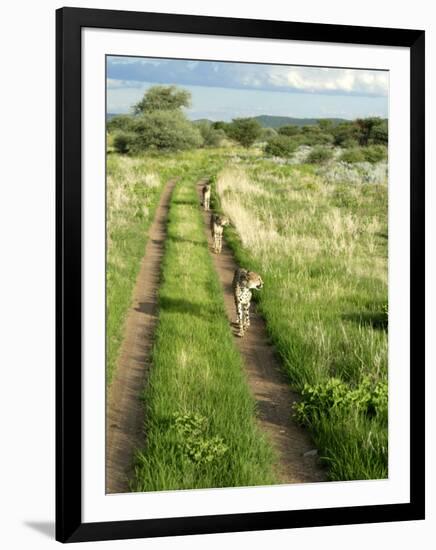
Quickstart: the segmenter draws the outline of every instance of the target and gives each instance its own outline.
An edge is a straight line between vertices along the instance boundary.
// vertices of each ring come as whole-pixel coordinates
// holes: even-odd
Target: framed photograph
[[[68,8],[57,10],[57,404],[56,539],[69,542],[424,519],[424,31]]]

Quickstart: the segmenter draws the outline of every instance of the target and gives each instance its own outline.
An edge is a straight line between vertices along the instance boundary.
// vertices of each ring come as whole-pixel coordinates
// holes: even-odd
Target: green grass
[[[124,324],[142,258],[145,250],[148,234],[163,187],[170,178],[181,176],[192,169],[199,160],[206,156],[202,150],[190,152],[169,154],[151,154],[136,156],[120,155],[112,152],[107,155],[107,231],[106,296],[106,338],[107,346],[106,379],[108,386],[113,378],[123,335]],[[206,157],[208,161],[205,165],[206,174],[211,170],[218,170],[220,155],[209,149]]]
[[[308,427],[329,469],[331,480],[372,479],[387,477],[388,447],[387,414],[387,186],[385,180],[374,184],[326,183],[313,165],[278,165],[260,158],[255,161],[241,159],[236,166],[227,167],[218,177],[219,201],[215,193],[215,207],[224,210],[235,226],[226,230],[226,236],[241,266],[258,271],[266,283],[258,301],[272,340],[281,357],[292,386],[303,394],[303,403],[297,409],[297,418]],[[337,379],[346,394],[354,396],[351,400],[333,392],[331,386]],[[377,407],[370,405],[377,399]]]
[[[240,356],[235,346],[225,312],[222,291],[208,250],[203,221],[194,184],[207,170],[211,175],[223,164],[219,157],[214,160],[211,153],[200,153],[189,158],[192,170],[176,186],[171,203],[162,276],[163,280],[159,293],[159,317],[153,352],[153,367],[144,396],[146,411],[146,442],[136,457],[135,478],[132,482],[132,490],[139,491],[245,486],[271,484],[276,481],[272,472],[275,457],[269,444],[255,423],[255,404],[249,392]]]

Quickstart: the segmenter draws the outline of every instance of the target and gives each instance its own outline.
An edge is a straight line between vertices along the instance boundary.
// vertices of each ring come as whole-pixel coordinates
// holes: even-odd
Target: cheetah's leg
[[[246,303],[245,305],[244,303],[244,327],[249,327],[250,325],[250,315],[249,311],[250,307],[250,303]]]
[[[238,301],[236,304],[237,314],[237,323],[239,328],[238,332],[239,336],[243,337],[244,331],[244,325],[243,312],[243,308],[242,303]]]
[[[217,249],[218,253],[221,253],[222,249],[222,235],[220,235],[218,236],[218,240]]]

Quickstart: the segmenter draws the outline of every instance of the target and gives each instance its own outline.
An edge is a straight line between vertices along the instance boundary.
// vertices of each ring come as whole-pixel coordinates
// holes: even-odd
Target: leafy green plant
[[[208,436],[208,423],[207,418],[198,413],[174,413],[172,419],[173,426],[179,437],[179,441],[178,446],[180,451],[196,464],[208,464],[217,460],[223,456],[228,450],[228,446],[224,443],[224,439],[219,436]]]
[[[325,382],[314,386],[305,383],[302,393],[302,401],[294,405],[295,416],[301,424],[311,425],[316,420],[330,416],[339,410],[353,412],[369,416],[379,416],[387,419],[388,393],[387,382],[381,381],[374,384],[369,377],[365,377],[357,387],[351,388],[342,381],[336,378],[331,378]]]

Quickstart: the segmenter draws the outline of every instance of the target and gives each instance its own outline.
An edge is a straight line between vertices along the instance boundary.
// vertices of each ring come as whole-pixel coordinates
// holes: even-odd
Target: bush
[[[373,145],[365,147],[355,147],[343,152],[340,158],[341,161],[349,163],[367,162],[374,163],[379,162],[387,158],[387,148],[382,145]]]
[[[387,148],[383,145],[371,145],[363,149],[364,158],[367,162],[374,163],[387,159]]]
[[[183,113],[179,111],[158,110],[146,113],[136,119],[135,126],[135,138],[131,148],[136,152],[140,152],[149,149],[154,149],[168,151],[176,151],[199,147],[203,144],[203,139],[201,135],[200,130],[187,120]]]
[[[290,157],[297,147],[297,143],[291,138],[285,135],[277,135],[269,140],[265,148],[265,153],[268,155],[278,157]]]
[[[333,151],[325,147],[319,146],[313,149],[309,154],[307,158],[307,162],[313,164],[319,164],[324,163],[330,160],[333,156]]]
[[[364,154],[362,148],[357,147],[353,147],[343,152],[340,158],[341,162],[351,163],[364,162],[365,160]]]
[[[312,146],[319,145],[325,145],[332,144],[334,140],[333,136],[331,134],[327,134],[319,132],[315,132],[311,133],[305,133],[301,136],[300,143],[304,145]]]
[[[388,387],[386,382],[382,381],[374,383],[366,376],[357,387],[351,388],[339,379],[332,378],[325,382],[314,386],[305,384],[302,394],[302,401],[294,406],[295,415],[300,423],[309,425],[317,418],[325,418],[339,410],[356,412],[370,417],[377,416],[387,420],[388,400]]]
[[[225,138],[225,132],[221,129],[215,129],[212,124],[206,121],[196,122],[195,126],[199,129],[199,130],[203,139],[203,147],[215,147],[219,146],[221,141]]]
[[[123,131],[119,131],[114,134],[113,139],[113,145],[115,149],[118,153],[124,154],[128,152],[131,148],[135,140],[136,136],[134,133],[130,132]]]

